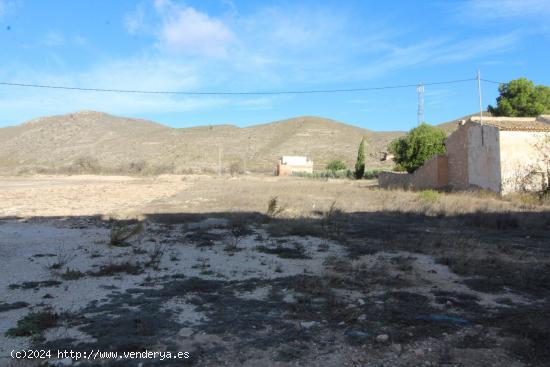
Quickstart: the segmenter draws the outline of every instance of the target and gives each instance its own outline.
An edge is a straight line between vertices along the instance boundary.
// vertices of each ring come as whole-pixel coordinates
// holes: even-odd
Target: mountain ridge
[[[149,120],[116,116],[104,112],[84,110],[61,115],[39,117],[14,126],[0,128],[0,173],[157,173],[216,172],[219,168],[219,155],[224,170],[247,170],[265,172],[272,172],[278,158],[283,155],[304,155],[313,159],[316,167],[321,168],[331,160],[342,159],[352,168],[357,152],[357,146],[364,136],[367,140],[367,168],[391,167],[392,163],[380,161],[378,152],[386,150],[388,142],[405,133],[400,131],[373,131],[335,120],[316,116],[301,116],[243,127],[227,124],[174,128]]]

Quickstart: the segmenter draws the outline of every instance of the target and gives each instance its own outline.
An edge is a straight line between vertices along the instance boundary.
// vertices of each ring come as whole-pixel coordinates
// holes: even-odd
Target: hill
[[[319,169],[332,159],[342,159],[351,166],[354,162],[358,144],[364,135],[367,139],[367,167],[391,166],[391,162],[380,162],[377,153],[385,149],[390,140],[402,134],[401,132],[375,132],[321,117],[305,116],[242,128],[230,125],[217,125],[186,128],[172,128],[150,121],[113,116],[105,113],[90,111],[84,111],[65,115],[38,118],[13,127],[0,128],[0,173],[149,173],[205,171],[209,172],[218,171],[220,159],[224,170],[228,170],[231,166],[245,168],[252,171],[272,172],[279,155],[306,155],[312,159]]]

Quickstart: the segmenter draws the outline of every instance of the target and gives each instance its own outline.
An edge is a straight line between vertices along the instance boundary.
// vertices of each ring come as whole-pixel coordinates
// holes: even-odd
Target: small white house
[[[313,161],[308,158],[304,156],[282,156],[279,160],[277,164],[277,172],[276,172],[278,176],[289,176],[295,173],[313,173]]]

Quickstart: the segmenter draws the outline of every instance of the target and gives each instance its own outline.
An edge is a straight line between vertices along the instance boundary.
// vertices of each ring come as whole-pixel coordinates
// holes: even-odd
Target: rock
[[[315,321],[311,321],[305,322],[307,321],[301,321],[300,324],[301,328],[305,329],[309,329],[317,325],[318,323]]]
[[[453,305],[453,303],[452,302],[448,300],[446,303],[446,304],[448,307],[452,307]]]
[[[403,349],[401,344],[392,344],[391,346],[392,350],[396,352],[397,353],[401,353]]]
[[[423,349],[419,348],[420,349],[415,349],[413,352],[415,355],[420,356],[424,355],[425,353]]]
[[[366,314],[364,314],[360,315],[357,319],[359,321],[366,321],[367,319],[367,318]]]
[[[178,335],[184,337],[188,337],[192,336],[193,332],[194,331],[190,328],[183,328],[179,331]]]
[[[366,332],[361,331],[357,330],[354,330],[346,332],[346,335],[354,339],[367,339],[370,335]]]
[[[377,342],[382,342],[380,343],[387,342],[389,339],[389,335],[385,334],[381,334],[377,336],[376,339]]]
[[[366,303],[363,299],[359,299],[358,298],[357,303],[362,306],[366,304]]]

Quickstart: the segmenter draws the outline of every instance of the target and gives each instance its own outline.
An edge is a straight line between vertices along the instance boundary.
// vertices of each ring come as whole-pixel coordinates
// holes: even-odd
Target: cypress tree
[[[363,177],[365,170],[365,156],[364,143],[364,139],[363,137],[359,146],[357,158],[355,165],[355,172],[354,172],[356,179],[360,179]]]

